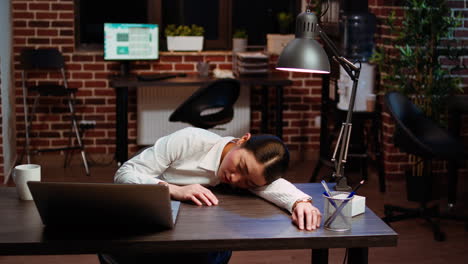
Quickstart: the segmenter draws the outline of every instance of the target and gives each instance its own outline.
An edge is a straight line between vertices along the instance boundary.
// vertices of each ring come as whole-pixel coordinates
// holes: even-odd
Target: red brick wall
[[[109,85],[108,76],[118,73],[118,64],[104,61],[101,52],[88,52],[75,49],[74,34],[74,6],[73,1],[42,0],[38,1],[12,0],[15,67],[15,74],[18,151],[22,151],[24,139],[24,120],[22,104],[22,93],[20,83],[20,72],[17,65],[17,57],[21,49],[28,47],[42,48],[47,47],[58,47],[66,57],[70,86],[79,89],[77,110],[80,119],[93,120],[97,122],[96,128],[87,132],[84,139],[87,151],[94,153],[115,153],[115,92]],[[284,112],[284,138],[292,152],[305,157],[319,148],[319,130],[313,126],[315,116],[319,115],[321,82],[319,77],[298,73],[286,75],[295,82],[291,87],[287,87],[284,92],[285,99]],[[194,72],[196,61],[208,60],[222,68],[231,68],[230,52],[205,52],[197,54],[189,53],[163,53],[157,62],[140,62],[132,66],[140,72]],[[52,107],[43,105],[39,109],[39,116],[34,126],[34,139],[32,144],[39,147],[62,146],[66,144],[65,136],[68,127],[67,116],[60,113],[66,108],[58,102]],[[393,126],[389,116],[384,113],[384,149],[387,175],[398,177],[402,175],[406,157],[394,148],[391,139]],[[381,23],[391,10],[396,10],[398,15],[403,15],[402,9],[393,0],[369,0],[370,11],[377,15],[380,24],[376,36],[377,44],[382,45],[382,39],[388,37],[386,29]],[[130,153],[136,150],[136,99],[134,90],[129,97],[129,125]],[[258,89],[254,89],[251,96],[252,114],[252,132],[258,132],[260,123],[260,93]],[[466,13],[467,3],[463,0],[450,0],[450,5],[457,11]],[[466,39],[468,35],[468,21],[465,20],[463,26],[456,32],[456,36]],[[468,73],[461,72],[465,91],[468,86]],[[43,81],[53,79],[55,76],[40,76]],[[274,107],[274,97],[270,105]],[[468,62],[468,58],[464,57],[465,63]],[[273,65],[276,58],[272,58]],[[468,130],[464,129],[466,135]]]
[[[88,52],[75,49],[74,30],[74,1],[61,1],[47,0],[35,1],[13,0],[13,29],[15,61],[16,112],[18,143],[18,151],[22,151],[24,139],[24,120],[18,56],[22,49],[28,47],[42,48],[49,47],[58,47],[66,58],[70,88],[79,88],[77,110],[80,119],[95,120],[97,124],[95,129],[86,132],[84,140],[88,153],[115,153],[115,92],[109,85],[108,77],[118,72],[118,63],[104,61],[102,51]],[[313,127],[313,120],[319,113],[321,83],[319,77],[306,74],[293,73],[286,75],[294,81],[293,86],[285,88],[284,125],[284,138],[292,151],[305,156],[307,151],[315,151],[318,147],[319,130]],[[139,72],[195,72],[196,61],[208,60],[224,69],[231,67],[230,52],[203,52],[198,54],[188,53],[167,53],[163,52],[157,62],[141,62],[131,66]],[[51,106],[43,105],[39,107],[38,120],[33,127],[33,136],[32,145],[38,147],[57,147],[67,144],[65,135],[69,126],[66,115],[62,113],[66,107],[56,100]],[[129,99],[129,130],[130,152],[136,151],[136,99],[135,92],[131,91]],[[260,107],[259,90],[255,88],[252,92],[252,131],[257,133],[260,123]],[[42,81],[53,80],[55,76],[40,75]],[[275,103],[272,98],[272,110]],[[271,124],[271,133],[275,129]],[[273,63],[277,58],[271,58]]]
[[[404,170],[410,166],[407,155],[398,151],[393,145],[392,137],[394,130],[394,123],[387,111],[382,114],[383,125],[383,148],[385,169],[386,177],[391,178],[402,178],[404,174]],[[384,22],[387,16],[394,10],[397,16],[401,19],[404,14],[401,4],[405,1],[391,0],[369,0],[369,5],[371,12],[377,16],[378,20],[378,27],[376,35],[376,44],[382,46],[386,38],[391,38],[388,34],[388,29]],[[465,49],[468,42],[468,11],[467,1],[463,0],[449,0],[448,3],[452,10],[456,14],[461,13],[465,18],[461,26],[455,32],[454,36],[459,40],[464,41]],[[458,77],[462,78],[462,83],[465,93],[468,93],[468,70],[464,70],[457,73]],[[465,124],[460,132],[467,144],[468,142],[468,122],[463,122]],[[443,164],[437,163],[435,170],[444,170]],[[466,56],[459,59],[466,65],[468,65],[468,57]],[[465,121],[468,119],[465,115]]]

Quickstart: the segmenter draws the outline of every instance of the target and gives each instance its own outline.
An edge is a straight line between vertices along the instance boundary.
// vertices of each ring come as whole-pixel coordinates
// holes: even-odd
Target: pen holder
[[[323,195],[324,199],[324,228],[328,230],[335,231],[346,231],[351,229],[351,223],[352,207],[350,202],[354,197],[348,198],[346,197],[350,194],[347,192],[331,192],[329,196]]]

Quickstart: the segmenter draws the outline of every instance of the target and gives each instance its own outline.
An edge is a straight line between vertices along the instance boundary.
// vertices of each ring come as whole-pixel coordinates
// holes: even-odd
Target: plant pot
[[[203,49],[203,43],[204,37],[202,36],[168,36],[167,39],[167,46],[169,51],[202,51]]]
[[[293,34],[267,34],[267,51],[271,54],[275,54],[279,55],[282,51],[285,46],[292,40],[294,39],[295,35]]]
[[[242,52],[246,51],[247,47],[247,39],[243,38],[233,38],[233,49],[232,47],[233,52]]]

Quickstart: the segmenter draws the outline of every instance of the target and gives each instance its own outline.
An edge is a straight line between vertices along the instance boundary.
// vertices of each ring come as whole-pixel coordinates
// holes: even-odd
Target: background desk
[[[293,249],[312,249],[313,264],[328,262],[328,248],[349,248],[349,263],[367,263],[368,247],[378,247],[397,246],[398,235],[367,207],[365,213],[352,219],[352,230],[344,232],[332,232],[321,228],[315,231],[300,231],[291,222],[290,215],[277,207],[255,196],[215,192],[220,202],[218,206],[202,207],[182,203],[176,223],[176,227],[172,230],[143,234],[129,234],[89,232],[72,227],[66,232],[49,232],[43,226],[33,201],[18,201],[15,188],[0,188],[0,255],[90,254],[123,250],[132,250],[139,253],[150,252],[172,252],[191,251],[196,252],[226,250],[270,250]],[[323,212],[322,185],[315,183],[310,184],[297,184],[298,188],[313,196],[316,206]]]
[[[116,89],[116,160],[121,164],[128,159],[128,92],[129,88],[170,86],[200,86],[214,79],[191,77],[180,77],[155,81],[140,81],[135,77],[115,77],[110,80],[110,85]],[[283,109],[283,87],[293,84],[291,80],[283,78],[268,76],[269,77],[249,78],[238,78],[242,85],[255,86],[262,86],[262,111],[261,133],[268,133],[268,87],[276,87],[276,118],[275,122],[276,128],[276,135],[282,139],[282,133],[283,119],[282,115]]]

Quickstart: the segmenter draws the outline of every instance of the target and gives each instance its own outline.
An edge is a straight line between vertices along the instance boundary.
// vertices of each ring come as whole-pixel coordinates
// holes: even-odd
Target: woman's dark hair
[[[255,157],[258,162],[265,165],[264,177],[268,184],[272,182],[281,177],[286,171],[288,167],[290,158],[288,150],[286,146],[278,137],[271,135],[255,135],[241,145],[241,147],[246,149],[254,154]]]

